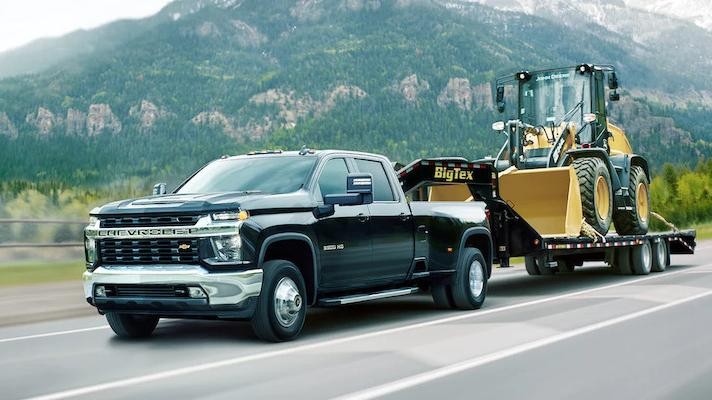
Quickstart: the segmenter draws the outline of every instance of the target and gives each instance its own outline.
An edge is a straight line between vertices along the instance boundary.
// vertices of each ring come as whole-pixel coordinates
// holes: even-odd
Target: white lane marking
[[[632,281],[627,281],[597,288],[587,289],[581,292],[576,292],[528,302],[476,312],[479,315],[485,315],[489,313],[509,310],[509,309],[538,304],[545,301],[550,301],[586,293],[591,290],[602,290],[608,288],[620,286],[622,284],[628,284],[640,281],[656,278],[663,276],[671,276],[685,271],[676,271],[674,272],[669,272],[663,275],[657,275],[643,278]],[[0,343],[4,343],[25,340],[57,336],[69,334],[86,332],[110,328],[107,324],[102,326],[60,331],[6,338],[0,338]],[[425,322],[426,324],[442,322],[447,322],[451,320],[455,320],[472,316],[473,313],[461,314],[455,317],[450,317],[438,320],[429,321]],[[712,266],[712,264],[699,266],[702,267]],[[421,327],[417,323],[415,327]],[[697,266],[692,268],[698,268]]]
[[[506,349],[412,376],[374,387],[335,398],[334,400],[368,400],[384,396],[455,374],[516,355],[598,330],[638,318],[679,305],[697,300],[712,295],[712,290],[702,293],[611,319],[592,324],[566,332]]]
[[[686,270],[658,274],[608,285],[583,290],[517,304],[490,309],[464,313],[453,316],[367,333],[328,340],[310,344],[300,345],[289,348],[269,351],[186,367],[130,378],[123,379],[52,393],[31,398],[27,400],[49,400],[62,399],[95,393],[107,390],[130,386],[184,375],[188,375],[213,369],[282,356],[302,351],[306,351],[389,334],[470,318],[475,318],[491,314],[578,296],[598,291],[676,275]],[[712,266],[711,263],[703,266]]]
[[[103,326],[99,326],[84,328],[70,330],[60,331],[38,334],[30,335],[0,339],[0,343],[4,343],[17,341],[24,340],[40,338],[56,336],[69,334],[76,333],[86,332],[105,329],[109,328],[108,324]]]

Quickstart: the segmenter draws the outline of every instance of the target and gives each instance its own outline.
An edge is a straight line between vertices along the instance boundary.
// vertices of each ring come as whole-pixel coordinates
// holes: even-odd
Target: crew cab
[[[249,320],[257,337],[269,341],[293,340],[302,330],[308,306],[333,306],[414,293],[421,288],[429,288],[437,305],[444,308],[477,309],[483,304],[492,267],[493,247],[485,203],[408,201],[389,159],[380,155],[336,150],[316,151],[305,149],[298,152],[267,151],[221,158],[207,164],[167,195],[164,184],[155,185],[153,196],[114,202],[92,210],[85,232],[86,271],[83,275],[85,298],[105,316],[114,332],[120,337],[139,337],[151,335],[160,318],[193,318]]]

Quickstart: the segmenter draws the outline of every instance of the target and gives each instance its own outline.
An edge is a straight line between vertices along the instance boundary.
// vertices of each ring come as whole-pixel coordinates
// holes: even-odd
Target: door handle
[[[363,213],[359,213],[357,216],[359,221],[362,222],[367,222],[369,220],[369,216]]]
[[[410,215],[403,212],[401,214],[400,212],[400,217],[401,221],[407,221],[410,217]]]

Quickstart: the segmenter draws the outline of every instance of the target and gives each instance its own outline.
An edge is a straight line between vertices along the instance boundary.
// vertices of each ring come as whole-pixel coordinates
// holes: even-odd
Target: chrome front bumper
[[[235,305],[260,294],[262,283],[263,269],[253,269],[239,272],[217,273],[211,273],[199,266],[191,265],[133,265],[129,266],[119,265],[104,265],[91,272],[84,272],[83,277],[84,292],[87,299],[95,297],[93,292],[95,284],[114,284],[189,285],[202,287],[206,294],[210,305]]]

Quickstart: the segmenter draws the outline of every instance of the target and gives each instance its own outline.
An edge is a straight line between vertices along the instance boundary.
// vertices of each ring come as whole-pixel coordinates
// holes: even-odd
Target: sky
[[[99,26],[118,19],[133,18],[140,18],[154,14],[171,0],[0,0],[0,52],[21,46],[38,38],[59,36],[78,29],[87,29]]]

